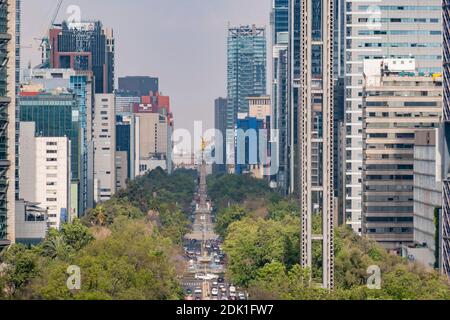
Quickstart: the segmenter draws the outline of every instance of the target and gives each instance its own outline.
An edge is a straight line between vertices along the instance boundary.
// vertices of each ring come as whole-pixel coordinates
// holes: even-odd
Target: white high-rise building
[[[19,154],[21,161],[21,165],[19,169],[19,197],[26,201],[36,203],[41,207],[47,210],[49,225],[54,228],[59,229],[62,223],[74,218],[69,216],[70,208],[70,140],[66,137],[35,137],[35,122],[21,122],[20,130],[19,149]]]
[[[116,167],[115,163],[116,159],[115,108],[115,94],[96,94],[95,98],[93,124],[94,161],[94,201],[99,202],[109,200],[116,191]]]
[[[376,1],[352,0],[346,0],[346,42],[345,55],[346,59],[345,82],[345,148],[342,171],[344,179],[343,188],[344,222],[352,227],[354,231],[361,232],[362,204],[362,178],[361,174],[363,157],[362,148],[362,99],[363,77],[363,63],[365,59],[406,58],[415,58],[418,74],[427,74],[442,71],[442,5],[441,0],[380,0]]]

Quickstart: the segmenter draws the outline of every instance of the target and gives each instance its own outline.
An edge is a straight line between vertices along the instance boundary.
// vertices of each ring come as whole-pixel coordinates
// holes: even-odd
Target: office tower
[[[140,96],[145,96],[152,92],[154,93],[159,92],[159,79],[155,77],[143,76],[128,76],[124,77],[119,77],[119,90],[133,95]]]
[[[221,152],[217,150],[221,150],[222,158],[217,160],[221,162],[213,165],[214,172],[221,173],[226,172],[226,129],[227,122],[226,124],[227,114],[227,99],[220,97],[215,100],[214,110],[215,118],[214,117],[215,125],[215,130],[219,131],[222,135],[221,140],[216,137],[215,144],[215,152]]]
[[[414,171],[414,141],[416,132],[425,129],[438,128],[442,111],[442,76],[424,76],[414,71],[416,67],[414,59],[377,59],[364,61],[363,106],[363,217],[363,233],[375,240],[390,250],[399,250],[402,245],[409,245],[413,243]]]
[[[443,173],[442,182],[443,186],[442,197],[443,198],[442,211],[440,227],[440,235],[441,241],[439,245],[440,251],[439,258],[439,268],[443,274],[450,278],[450,0],[445,0],[442,2],[443,14],[443,34],[444,32],[443,41],[443,107],[443,121],[442,125],[443,135],[443,155],[442,159],[443,163]]]
[[[274,178],[276,182],[276,187],[282,194],[287,195],[289,191],[289,136],[290,122],[288,90],[288,60],[289,52],[288,48],[289,38],[289,33],[280,33],[278,36],[278,43],[274,48],[273,54],[274,56],[274,69],[273,74],[274,80],[274,85],[272,99],[272,107],[271,128],[277,130],[278,142],[278,148],[275,150],[271,150],[272,154],[272,161],[278,158],[278,172]],[[279,154],[274,153],[274,151]]]
[[[26,201],[39,204],[47,213],[49,226],[53,228],[59,229],[62,223],[70,221],[77,216],[69,216],[70,208],[70,140],[66,137],[35,137],[36,131],[34,122],[21,122],[20,131],[20,146],[19,151],[21,162],[19,173],[20,179],[19,186],[20,190],[19,194],[20,198]]]
[[[287,146],[287,142],[286,138],[287,134],[287,102],[286,98],[287,82],[287,50],[289,38],[289,0],[273,0],[270,24],[271,22],[272,44],[272,109],[271,128],[278,130],[278,148],[272,151],[272,156],[278,157],[278,171],[277,175],[271,178],[272,181],[281,192],[287,194],[287,183],[285,178],[286,172],[287,154],[286,150]]]
[[[136,93],[132,93],[127,91],[123,91],[119,90],[120,91],[116,91],[116,115],[124,116],[129,115],[133,112],[133,107],[135,103],[139,104],[141,101],[141,95]]]
[[[167,159],[168,147],[168,125],[169,125],[167,117],[158,113],[146,112],[141,111],[141,112],[135,114],[135,152],[136,156],[135,165],[135,174],[138,176],[159,167],[164,170],[168,169]]]
[[[362,109],[363,59],[398,58],[415,58],[418,73],[433,73],[442,71],[442,11],[441,0],[430,0],[425,2],[417,0],[398,0],[394,2],[390,0],[372,1],[356,1],[346,0],[346,46],[346,73],[345,132],[346,136],[344,176],[345,180],[344,192],[345,196],[344,206],[345,222],[357,232],[361,232],[361,198],[362,194],[361,183],[362,155]]]
[[[93,165],[92,140],[92,115],[94,100],[94,84],[93,73],[90,71],[77,71],[70,69],[31,69],[26,83],[22,85],[22,91],[51,91],[60,88],[66,88],[74,93],[78,99],[79,110],[73,113],[78,117],[81,123],[80,142],[81,153],[80,168],[79,205],[79,214],[81,215],[88,209],[93,207]]]
[[[438,231],[438,227],[441,222],[440,216],[442,204],[442,191],[441,166],[439,144],[438,139],[440,138],[438,129],[424,130],[416,131],[414,143],[414,159],[413,163],[414,175],[414,184],[413,188],[414,192],[414,214],[413,221],[414,247],[409,249],[407,256],[414,257],[414,260],[432,268],[438,268],[438,255],[439,249],[436,245],[436,235],[439,235]]]
[[[116,192],[117,192],[122,189],[125,189],[127,184],[128,176],[128,159],[127,161],[128,153],[125,151],[116,151]]]
[[[264,28],[259,28],[254,25],[250,26],[228,27],[228,54],[227,99],[227,129],[235,129],[239,113],[248,113],[248,102],[246,98],[250,96],[266,95],[266,34]],[[230,136],[227,140],[227,145],[232,146],[233,142]],[[232,158],[232,152],[227,152],[227,157]]]
[[[300,85],[298,138],[300,152],[299,164],[301,169],[296,173],[299,177],[299,189],[301,213],[301,263],[303,267],[312,267],[313,240],[320,240],[313,242],[322,244],[322,286],[329,289],[334,287],[334,238],[333,234],[334,218],[333,165],[333,37],[333,1],[314,1],[302,2],[301,19],[301,78]],[[322,216],[322,233],[319,237],[313,236],[312,223],[313,214]]]
[[[76,94],[61,88],[45,92],[21,92],[21,122],[35,122],[35,135],[38,137],[68,137],[70,141],[71,151],[71,200],[69,216],[80,216],[79,200],[80,194],[80,178],[82,174],[81,165],[82,161],[81,134],[82,130],[80,117],[74,116],[79,114],[79,101]]]
[[[95,97],[93,127],[94,159],[94,200],[96,203],[108,200],[116,193],[116,167],[115,163],[116,159],[115,104],[115,98],[114,94],[96,94]]]
[[[166,162],[165,168],[170,175],[173,169],[173,165],[172,154],[173,148],[172,137],[174,129],[174,118],[170,106],[170,97],[161,95],[159,92],[150,92],[149,95],[141,97],[141,104],[135,104],[134,109],[134,113],[148,113],[148,112],[160,114],[164,117],[167,124],[167,129],[163,136],[167,140],[163,142],[166,146],[166,151],[163,157],[158,156],[157,158],[164,158]]]
[[[55,25],[49,30],[50,51],[50,67],[88,71],[92,71],[95,78],[95,93],[112,93],[114,89],[114,39],[112,30],[104,27],[100,21],[95,22],[71,23],[63,22],[60,26]]]
[[[134,114],[129,116],[116,116],[116,152],[127,152],[127,178],[133,180],[135,177],[135,139],[135,118]]]
[[[48,231],[48,221],[47,210],[46,210],[35,203],[20,199],[15,202],[16,210],[15,224],[16,234],[16,243],[22,244],[27,246],[36,245],[44,241]]]
[[[16,128],[15,143],[16,141],[15,152],[15,186],[16,200],[18,199],[19,191],[19,141],[20,119],[20,103],[19,99],[20,87],[21,53],[21,12],[22,14],[21,5],[21,0],[15,0],[16,4],[16,8],[15,13],[16,13],[15,22],[15,55],[15,79],[16,91],[15,89],[16,97],[15,124]]]
[[[15,179],[16,141],[15,111],[16,105],[16,99],[15,95],[16,89],[16,39],[15,35],[16,29],[16,0],[0,1],[0,43],[3,49],[0,53],[0,160],[0,247],[15,242],[15,192],[14,183]]]

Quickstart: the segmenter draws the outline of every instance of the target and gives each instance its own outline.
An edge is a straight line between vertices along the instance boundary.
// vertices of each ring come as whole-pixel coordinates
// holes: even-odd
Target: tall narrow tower
[[[333,177],[333,88],[332,84],[333,72],[333,0],[306,0],[301,2],[301,76],[298,112],[299,116],[298,137],[300,164],[299,189],[301,212],[301,226],[302,230],[301,247],[301,262],[303,267],[312,267],[312,250],[313,240],[323,243],[323,250],[322,254],[323,268],[322,280],[324,288],[333,289],[334,271],[333,218],[334,214]],[[312,215],[320,215],[322,219],[322,234],[313,234],[312,225]]]

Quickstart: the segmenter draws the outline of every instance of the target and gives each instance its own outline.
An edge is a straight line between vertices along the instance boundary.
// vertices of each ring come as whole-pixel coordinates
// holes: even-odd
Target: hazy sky
[[[269,35],[269,13],[272,0],[64,0],[56,22],[68,17],[66,11],[69,5],[79,5],[82,19],[99,19],[106,25],[114,28],[116,43],[116,76],[133,75],[147,75],[160,77],[160,89],[162,93],[170,96],[176,127],[192,129],[194,120],[203,120],[206,127],[212,127],[214,115],[214,98],[226,95],[226,39],[228,21],[232,24],[254,24],[265,26]],[[40,62],[39,42],[33,38],[42,37],[48,28],[58,0],[23,0],[22,29],[22,66],[25,67],[30,60],[34,66]]]

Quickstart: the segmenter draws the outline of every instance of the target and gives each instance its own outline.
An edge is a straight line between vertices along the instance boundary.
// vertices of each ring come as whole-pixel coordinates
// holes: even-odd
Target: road
[[[200,168],[200,174],[198,190],[194,197],[192,213],[193,221],[191,234],[186,235],[184,243],[185,257],[188,267],[184,275],[183,284],[187,300],[235,300],[239,299],[244,300],[246,297],[245,293],[226,281],[225,276],[227,258],[222,249],[222,240],[214,231],[214,226],[213,205],[207,195],[206,180],[206,166],[204,160]]]

